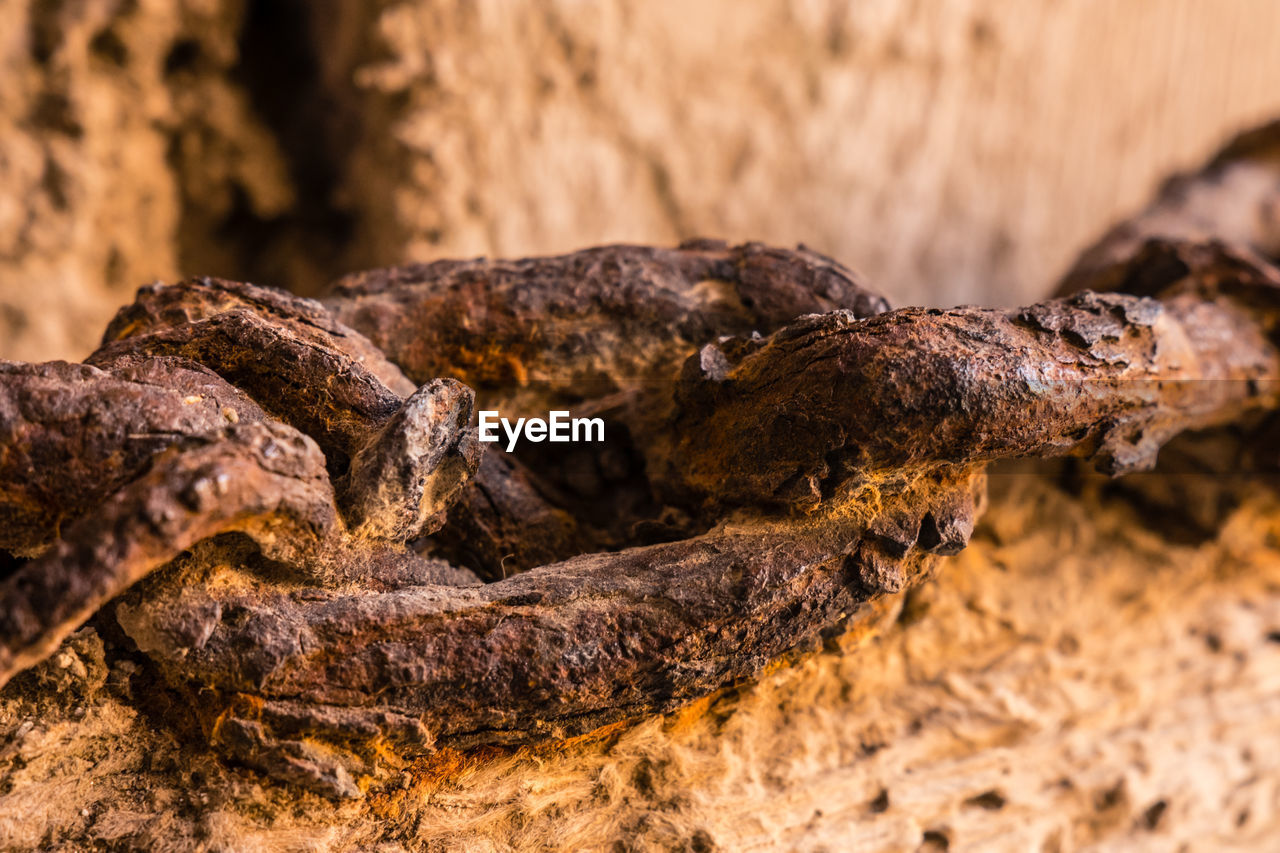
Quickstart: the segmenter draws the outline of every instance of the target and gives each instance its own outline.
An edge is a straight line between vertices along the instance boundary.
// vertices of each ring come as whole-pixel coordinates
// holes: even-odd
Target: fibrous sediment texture
[[[146,289],[114,321],[90,366],[15,366],[0,424],[9,438],[0,461],[16,480],[32,456],[76,459],[84,489],[76,501],[52,474],[3,492],[6,548],[32,554],[0,586],[8,623],[0,634],[4,678],[44,656],[98,606],[125,592],[112,614],[174,689],[203,691],[197,713],[212,741],[234,758],[333,796],[355,796],[394,765],[386,748],[417,755],[444,745],[523,743],[585,732],[602,724],[668,710],[877,617],[887,602],[965,546],[985,499],[985,462],[1012,457],[1086,456],[1115,474],[1152,465],[1159,446],[1180,431],[1223,423],[1277,404],[1273,269],[1254,255],[1198,265],[1138,294],[1075,293],[1016,311],[889,309],[849,271],[813,253],[700,241],[671,250],[620,246],[521,261],[445,262],[346,278],[324,304],[214,279]],[[582,405],[615,419],[615,442],[584,450],[571,467],[482,453],[471,421],[474,392],[486,406]],[[76,416],[126,392],[138,398],[99,423]],[[138,445],[132,435],[143,425],[166,438]],[[138,580],[167,564],[170,569],[127,593]]]

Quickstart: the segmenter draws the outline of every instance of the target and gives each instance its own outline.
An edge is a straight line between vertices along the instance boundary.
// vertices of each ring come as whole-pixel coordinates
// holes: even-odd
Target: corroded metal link
[[[1177,433],[1231,421],[1249,410],[1273,408],[1280,399],[1280,352],[1268,334],[1275,315],[1252,311],[1231,298],[1172,292],[1164,299],[1086,292],[1009,312],[969,308],[946,310],[903,309],[863,321],[836,313],[808,318],[764,341],[731,340],[706,347],[690,367],[670,435],[673,445],[651,461],[666,465],[661,478],[668,489],[720,504],[797,503],[816,507],[842,485],[897,479],[914,469],[1018,457],[1087,456],[1106,472],[1118,474],[1152,467],[1160,447]]]
[[[337,282],[324,302],[342,322],[360,331],[416,382],[447,375],[475,387],[485,400],[504,401],[526,389],[539,400],[598,396],[648,380],[667,382],[690,352],[722,335],[769,333],[803,314],[846,308],[861,318],[885,311],[889,304],[843,265],[804,248],[785,250],[754,243],[737,246],[706,240],[688,242],[675,249],[622,245],[590,249],[562,256],[507,260],[442,261],[358,273]]]
[[[42,555],[17,569],[0,584],[0,681],[48,656],[66,636],[109,600],[199,542],[221,533],[238,532],[251,536],[267,558],[297,566],[309,566],[338,527],[333,498],[318,449],[310,439],[283,425],[262,422],[235,426],[216,433],[177,441],[152,460],[150,470],[109,497],[66,530],[61,539]]]
[[[1085,455],[1116,473],[1148,466],[1171,436],[1277,406],[1276,270],[1246,251],[1182,248],[1154,279],[1142,264],[1111,273],[1136,293],[1079,293],[1016,310],[892,310],[836,264],[811,253],[696,242],[674,250],[614,246],[546,260],[443,263],[347,278],[324,306],[254,287],[206,280],[147,290],[117,318],[91,365],[6,365],[0,403],[0,547],[31,556],[0,582],[0,682],[50,653],[62,636],[149,572],[169,568],[115,607],[118,622],[176,690],[199,689],[210,738],[235,759],[334,796],[355,796],[382,773],[386,748],[417,755],[445,744],[515,743],[579,733],[605,723],[669,709],[878,616],[890,599],[965,546],[984,501],[985,462],[1013,456]],[[574,493],[578,479],[507,456],[482,461],[471,423],[473,391],[518,407],[571,399],[619,414],[630,455],[606,488]],[[58,461],[80,466],[81,496],[53,472],[25,473]],[[472,564],[494,582],[480,586],[466,570],[419,557],[414,548]],[[255,543],[256,559],[225,551],[228,532]],[[596,508],[615,490],[626,499]]]
[[[330,472],[335,476],[339,503],[358,535],[406,541],[431,532],[444,523],[443,508],[455,499],[478,467],[479,452],[471,422],[472,390],[453,380],[434,380],[418,390],[360,334],[336,321],[319,303],[252,285],[200,278],[170,287],[142,287],[136,302],[120,311],[106,333],[103,346],[88,358],[90,364],[109,364],[123,357],[179,356],[204,365],[256,401],[268,414],[309,434],[324,451]]]
[[[44,364],[0,363],[0,548],[22,554],[35,553],[53,542],[62,526],[75,520],[143,472],[154,455],[182,438],[216,432],[232,424],[262,421],[266,416],[251,399],[210,371],[185,359],[122,357],[97,367],[59,362]]]

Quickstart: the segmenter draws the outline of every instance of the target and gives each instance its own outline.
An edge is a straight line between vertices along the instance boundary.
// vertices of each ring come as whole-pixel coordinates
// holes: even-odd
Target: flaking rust
[[[0,364],[0,548],[15,556],[0,586],[0,680],[39,663],[87,619],[112,620],[173,690],[200,696],[196,711],[215,748],[278,779],[339,797],[358,797],[408,758],[438,750],[562,738],[682,705],[863,622],[966,545],[985,497],[985,464],[1008,457],[1084,456],[1112,474],[1152,466],[1161,446],[1180,432],[1230,423],[1277,406],[1277,269],[1251,247],[1167,235],[1081,267],[1068,294],[1016,311],[891,309],[850,271],[812,252],[696,241],[671,250],[617,245],[554,258],[439,263],[364,273],[341,281],[323,304],[244,284],[205,279],[141,290],[85,364]],[[485,450],[473,425],[476,406],[518,414],[567,408],[608,420],[611,439],[550,460]]]

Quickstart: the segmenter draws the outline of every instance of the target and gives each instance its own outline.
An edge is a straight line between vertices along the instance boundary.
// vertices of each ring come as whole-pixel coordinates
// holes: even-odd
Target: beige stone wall
[[[899,303],[1016,302],[1042,294],[1075,251],[1110,219],[1134,208],[1168,170],[1193,165],[1234,131],[1278,112],[1280,6],[1267,0],[1139,0],[872,2],[676,0],[282,3],[284,23],[234,0],[44,2],[0,2],[0,357],[83,356],[114,305],[145,281],[201,273],[246,277],[312,292],[346,269],[447,255],[551,253],[606,241],[670,242],[694,234],[805,243],[862,269]]]
[[[226,76],[237,57],[235,31],[241,13],[218,0],[172,4],[147,0],[134,4],[95,0],[79,3],[0,0],[0,185],[0,357],[27,359],[82,357],[95,346],[108,317],[141,283],[176,277],[181,269],[179,234],[187,209],[183,191],[198,193],[212,216],[225,215],[234,186],[268,213],[289,203],[289,187],[282,182],[283,164],[273,140],[253,118],[244,93]],[[192,55],[202,72],[190,73],[176,61]]]
[[[365,69],[362,79],[371,87],[402,93],[408,102],[391,133],[401,183],[366,201],[369,222],[389,214],[404,230],[376,255],[494,252],[519,255],[616,240],[668,241],[696,234],[807,243],[864,270],[898,302],[1013,302],[1040,294],[1108,220],[1138,205],[1168,170],[1195,164],[1227,135],[1280,109],[1273,83],[1280,61],[1268,44],[1280,21],[1280,7],[1264,2],[905,2],[688,2],[684,0],[596,4],[567,0],[528,6],[518,15],[504,2],[478,3],[472,15],[421,4],[395,5],[378,21],[397,59]]]

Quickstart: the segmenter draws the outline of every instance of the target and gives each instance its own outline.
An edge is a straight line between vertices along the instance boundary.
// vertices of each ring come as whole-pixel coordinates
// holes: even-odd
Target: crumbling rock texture
[[[184,230],[193,211],[222,226],[237,205],[262,218],[272,218],[291,203],[292,192],[281,150],[252,109],[248,92],[232,79],[231,69],[241,60],[236,38],[244,15],[239,3],[30,2],[7,0],[0,8],[5,25],[0,41],[0,185],[0,302],[0,336],[4,357],[83,356],[114,307],[143,281],[174,277],[184,264]]]
[[[505,0],[336,0],[332,2],[216,0],[2,0],[0,56],[0,358],[84,358],[115,307],[141,283],[205,274],[278,286],[311,296],[342,271],[468,255],[530,256],[617,241],[670,245],[702,234],[810,247],[857,263],[902,304],[1024,304],[1038,299],[1099,222],[1129,211],[1162,173],[1194,163],[1221,137],[1275,112],[1277,59],[1270,47],[1280,11],[1272,2],[1007,3],[975,0],[930,10],[911,3],[792,2]]]

